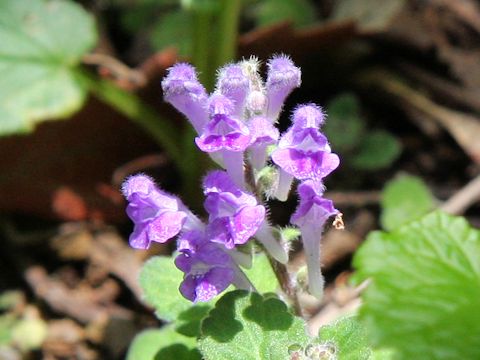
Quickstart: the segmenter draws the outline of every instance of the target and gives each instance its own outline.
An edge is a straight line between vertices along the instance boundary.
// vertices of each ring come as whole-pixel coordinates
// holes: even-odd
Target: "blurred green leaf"
[[[380,220],[383,228],[387,230],[391,230],[408,222],[419,218],[434,209],[435,204],[435,200],[429,189],[423,181],[418,177],[403,175],[387,183],[382,193],[381,207],[382,209]]]
[[[346,93],[336,97],[328,104],[327,109],[328,118],[323,128],[325,133],[331,142],[334,149],[340,153],[350,151],[352,150],[361,142],[365,127],[363,119],[360,116],[360,105],[356,96],[350,93]]]
[[[201,360],[199,352],[195,349],[196,343],[195,339],[183,336],[175,331],[172,326],[166,326],[160,329],[151,329],[145,330],[136,336],[130,346],[125,360]]]
[[[386,28],[389,24],[399,13],[406,4],[406,0],[337,0],[335,4],[334,10],[331,16],[332,20],[336,20],[353,19],[358,21],[358,24],[362,30],[369,31],[379,31],[386,30]]]
[[[193,30],[192,15],[189,11],[177,10],[168,12],[161,16],[154,26],[150,36],[150,40],[155,50],[160,50],[168,46],[173,46],[177,47],[180,54],[184,56],[191,55],[192,51],[192,32]]]
[[[32,0],[28,1],[2,0],[0,4],[0,71],[3,75],[0,79],[0,134],[9,134],[32,130],[37,122],[48,119],[66,117],[80,108],[86,96],[86,86],[76,68],[82,56],[94,46],[97,38],[94,20],[81,6],[71,1],[59,0]]]
[[[274,297],[264,297],[256,293],[249,293],[245,291],[237,290],[223,295],[209,315],[202,323],[202,336],[199,342],[201,352],[205,359],[242,360],[289,359],[289,348],[294,345],[304,346],[308,340],[305,330],[305,324],[303,320],[292,315],[284,302]]]
[[[322,343],[326,343],[330,342],[335,348],[336,359],[341,360],[366,360],[370,358],[371,352],[366,334],[364,329],[356,317],[349,317],[341,319],[330,325],[324,326],[319,330],[319,339]]]
[[[254,15],[259,26],[264,26],[284,21],[292,21],[294,25],[299,26],[311,25],[315,20],[315,8],[309,0],[264,0],[255,6]]]
[[[373,345],[377,347],[395,350],[398,359],[480,359],[480,310],[480,231],[471,228],[464,218],[451,216],[440,212],[434,212],[417,221],[401,227],[389,233],[383,232],[373,232],[356,253],[353,262],[356,269],[355,279],[357,283],[370,278],[372,282],[362,294],[362,306],[360,310],[360,319],[365,326]]]
[[[353,166],[363,170],[374,170],[387,167],[394,161],[397,159],[401,152],[401,146],[398,140],[391,134],[385,131],[377,130],[378,131],[373,131],[364,136],[359,149],[358,148],[359,153],[355,155],[352,160]]]

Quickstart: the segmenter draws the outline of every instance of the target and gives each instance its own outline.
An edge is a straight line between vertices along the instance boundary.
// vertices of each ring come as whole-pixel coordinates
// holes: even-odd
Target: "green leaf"
[[[434,212],[417,221],[404,226],[390,233],[380,232],[373,232],[357,252],[354,258],[354,265],[357,270],[355,277],[356,282],[371,279],[371,283],[362,295],[363,304],[360,310],[360,318],[364,324],[374,346],[395,350],[398,359],[480,359],[480,310],[480,231],[471,228],[464,218],[450,216],[440,212]]]
[[[275,292],[279,286],[277,279],[274,273],[269,261],[267,257],[264,253],[260,253],[255,255],[253,259],[253,264],[251,268],[244,270],[245,273],[257,290],[261,293]]]
[[[379,130],[371,132],[363,138],[358,154],[353,157],[352,164],[356,167],[365,170],[374,170],[387,167],[394,161],[397,159],[401,152],[401,146],[398,140],[388,132]]]
[[[434,209],[435,204],[435,200],[429,189],[423,181],[418,177],[403,175],[387,183],[382,193],[381,206],[382,210],[380,219],[383,227],[387,230],[391,230],[413,220],[417,219]]]
[[[406,4],[406,0],[338,0],[331,16],[332,20],[337,20],[352,19],[357,20],[360,29],[367,31],[380,31],[385,30],[392,21],[399,13]]]
[[[1,0],[0,5],[0,71],[2,75],[0,79],[0,135],[29,131],[41,120],[66,117],[80,108],[86,96],[86,86],[77,68],[82,56],[92,48],[96,42],[96,32],[93,18],[78,5],[71,1],[59,0],[31,0],[27,1],[9,0]]]
[[[160,329],[151,329],[145,330],[136,336],[130,346],[125,360],[200,360],[201,356],[195,347],[196,343],[195,339],[183,336],[175,331],[172,326],[166,326]]]
[[[345,152],[353,150],[361,141],[364,130],[364,122],[360,115],[360,105],[356,95],[349,93],[348,93],[337,96],[328,104],[327,109],[328,119],[325,123],[324,128],[325,133],[331,142],[335,150],[341,152]]]
[[[259,26],[265,26],[284,21],[290,21],[297,26],[303,26],[312,24],[315,20],[315,9],[309,0],[265,0],[255,7],[253,12]]]
[[[179,286],[183,279],[183,273],[175,267],[173,257],[159,256],[149,259],[144,265],[140,274],[140,284],[144,292],[146,301],[154,307],[156,311],[156,315],[161,319],[167,321],[173,321],[183,312],[191,308],[193,304],[179,293]]]
[[[209,314],[202,324],[202,336],[199,342],[201,353],[206,360],[214,359],[233,360],[272,360],[289,358],[289,348],[293,346],[304,346],[308,341],[303,320],[295,317],[288,310],[286,304],[274,297],[264,297],[256,293],[249,293],[245,291],[237,290],[226,294],[218,301],[215,307]]]
[[[168,46],[176,46],[180,55],[187,56],[192,54],[192,16],[190,12],[180,10],[176,10],[164,14],[154,25],[150,40],[155,50],[160,50]]]
[[[349,317],[337,320],[334,324],[330,325],[324,326],[319,330],[319,340],[324,344],[331,343],[334,347],[337,360],[358,360],[369,359],[371,355],[371,351],[366,334],[362,326],[359,322],[356,317]]]

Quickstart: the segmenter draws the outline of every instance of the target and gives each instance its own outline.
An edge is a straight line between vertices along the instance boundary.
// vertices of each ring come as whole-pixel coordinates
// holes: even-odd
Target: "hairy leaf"
[[[264,297],[258,294],[237,290],[226,294],[221,298],[202,324],[202,336],[199,342],[201,352],[206,360],[214,359],[233,360],[272,360],[289,358],[289,349],[293,346],[304,346],[309,341],[305,332],[303,320],[295,317],[290,313],[285,303],[274,297]]]

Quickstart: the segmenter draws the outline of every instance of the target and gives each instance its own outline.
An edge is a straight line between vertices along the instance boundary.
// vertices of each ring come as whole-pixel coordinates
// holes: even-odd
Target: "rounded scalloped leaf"
[[[205,359],[242,360],[272,360],[289,358],[289,349],[293,346],[303,347],[308,343],[309,339],[305,331],[305,324],[303,320],[292,315],[284,302],[274,297],[265,297],[256,293],[249,293],[245,291],[237,290],[226,294],[217,302],[215,308],[210,312],[208,317],[202,322],[201,335],[199,342],[200,349]]]
[[[373,232],[357,252],[354,259],[354,265],[357,270],[356,282],[371,278],[371,283],[362,295],[363,304],[360,310],[360,318],[366,327],[374,346],[387,349],[393,349],[400,359],[480,359],[480,310],[480,231],[471,228],[464,218],[450,216],[440,212],[434,212],[417,221],[401,227],[390,233],[380,232]]]
[[[27,1],[9,0],[1,0],[0,8],[0,74],[0,135],[4,135],[32,130],[37,122],[48,119],[66,117],[81,107],[86,95],[86,85],[77,66],[82,56],[95,45],[97,37],[94,20],[81,6],[71,1],[59,0],[31,0]]]

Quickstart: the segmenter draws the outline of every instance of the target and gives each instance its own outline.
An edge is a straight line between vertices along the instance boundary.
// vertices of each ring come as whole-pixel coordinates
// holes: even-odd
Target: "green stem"
[[[215,13],[208,9],[196,9],[192,11],[193,21],[193,49],[192,60],[199,73],[200,82],[205,86],[208,91],[212,90],[214,84],[215,72],[215,67],[211,60],[213,55],[212,50],[213,41],[212,36],[214,32],[214,28],[213,24],[215,16],[214,15]]]
[[[238,32],[239,17],[241,8],[241,0],[221,0],[221,8],[218,20],[217,36],[214,50],[215,54],[214,59],[215,59],[214,68],[217,68],[233,60],[236,55]]]

